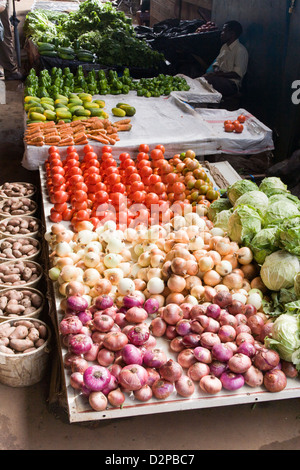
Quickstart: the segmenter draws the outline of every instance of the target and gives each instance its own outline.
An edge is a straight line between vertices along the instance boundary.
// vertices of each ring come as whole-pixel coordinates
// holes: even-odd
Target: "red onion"
[[[98,310],[103,310],[105,309],[113,306],[114,302],[112,297],[104,294],[97,297],[96,298],[94,304]]]
[[[211,317],[216,320],[220,317],[221,309],[221,307],[217,304],[213,303],[209,305],[208,306],[206,310],[206,315],[209,317]]]
[[[193,319],[199,316],[200,315],[204,315],[206,311],[206,307],[200,304],[199,304],[192,306],[192,309],[190,311],[190,318]]]
[[[156,380],[152,386],[152,391],[154,396],[159,399],[165,399],[169,397],[173,391],[174,389],[174,384],[163,378],[159,378],[161,379]]]
[[[81,388],[81,392],[84,396],[88,397],[90,395],[91,391],[84,383]]]
[[[205,327],[205,331],[214,333],[218,333],[218,332],[220,328],[220,323],[215,319],[211,317],[207,317],[208,319],[208,323],[206,329]]]
[[[176,325],[177,322],[183,318],[183,313],[179,305],[172,303],[170,303],[163,308],[162,315],[163,319],[165,320],[167,324],[172,325]]]
[[[85,371],[83,375],[84,384],[92,391],[102,391],[105,386],[109,383],[111,376],[110,372],[107,368],[99,365],[93,365],[88,367]]]
[[[69,340],[69,345],[70,351],[74,353],[75,354],[84,354],[90,350],[92,346],[93,342],[90,336],[88,336],[84,334],[78,334],[71,336]]]
[[[190,321],[192,322],[190,322],[191,332],[193,332],[199,334],[203,333],[205,330],[205,329],[202,325],[200,321],[196,318]]]
[[[159,373],[156,369],[152,368],[146,367],[146,370],[148,374],[147,384],[151,387],[156,380],[160,378],[160,374]]]
[[[294,378],[298,376],[298,371],[294,365],[293,364],[293,363],[282,360],[281,361],[282,371],[284,372],[287,377]]]
[[[74,316],[70,316],[66,318],[63,318],[59,326],[60,332],[62,335],[75,334],[79,334],[81,330],[83,325],[80,319],[76,315]]]
[[[214,345],[211,351],[213,357],[218,361],[222,362],[226,362],[233,356],[233,352],[231,347],[226,344],[228,343],[219,343]]]
[[[101,347],[102,345],[103,339],[106,333],[102,333],[99,331],[95,330],[92,334],[91,339],[92,337],[93,342],[96,342],[100,344]]]
[[[143,356],[143,360],[144,366],[151,368],[155,368],[159,369],[161,367],[167,362],[167,357],[163,350],[156,348],[158,349],[147,350]]]
[[[96,361],[98,353],[100,348],[100,344],[98,343],[93,343],[89,351],[87,351],[84,355],[84,359],[91,362],[94,361]]]
[[[118,388],[109,392],[107,396],[108,401],[113,407],[117,407],[121,406],[124,402],[125,400],[125,396],[123,392],[122,392],[120,388]]]
[[[225,308],[232,303],[232,294],[228,292],[222,291],[218,291],[213,298],[213,303],[219,305],[222,309]]]
[[[249,342],[245,341],[239,345],[237,349],[237,353],[241,353],[246,355],[250,357],[251,358],[253,358],[256,353],[256,350],[255,345]]]
[[[119,328],[124,328],[128,323],[125,317],[125,314],[120,312],[117,312],[114,320],[117,325],[121,327]]]
[[[149,339],[150,333],[149,329],[147,325],[143,323],[137,324],[139,325],[134,326],[128,331],[127,335],[129,342],[130,342],[136,346],[140,346],[142,345]]]
[[[165,334],[167,326],[166,322],[160,317],[155,317],[151,322],[150,326],[150,330],[153,334],[153,335],[157,337],[161,337]]]
[[[75,355],[75,358],[72,360],[71,365],[71,371],[74,372],[79,372],[83,374],[89,365],[87,360],[81,356]]]
[[[209,365],[210,370],[210,374],[215,376],[219,378],[223,372],[227,370],[228,367],[226,362],[224,362],[217,360],[213,360]]]
[[[178,334],[178,335],[183,336],[190,333],[191,331],[191,323],[189,319],[184,318],[178,322],[177,323],[175,327]]]
[[[125,318],[128,322],[135,323],[140,323],[144,321],[148,318],[148,314],[146,310],[144,308],[135,306],[127,310],[127,311],[125,314]]]
[[[115,376],[111,375],[110,379],[107,385],[103,388],[102,392],[106,395],[111,391],[118,388],[118,380]]]
[[[97,361],[99,364],[100,365],[106,367],[110,366],[114,362],[115,358],[115,353],[105,348],[103,348],[99,350],[97,356]]]
[[[108,401],[107,400],[106,396],[100,391],[92,391],[89,395],[89,403],[93,410],[98,411],[102,411],[106,409]]]
[[[236,331],[236,335],[239,335],[241,333],[247,333],[252,335],[252,334],[251,330],[249,326],[245,324],[240,324],[235,328]]]
[[[244,376],[245,382],[248,386],[255,387],[261,386],[263,383],[263,373],[259,369],[252,365],[251,365],[247,371],[243,374]]]
[[[170,340],[174,339],[177,335],[177,333],[175,325],[167,325],[166,331],[165,333],[165,337]]]
[[[142,307],[143,303],[142,299],[139,297],[135,295],[127,295],[123,297],[123,306],[129,309],[133,307]]]
[[[187,397],[191,396],[194,393],[195,389],[194,383],[191,379],[191,378],[185,375],[182,375],[175,383],[175,388],[177,392],[180,396]]]
[[[85,310],[83,311],[78,313],[77,315],[79,319],[82,323],[84,325],[91,321],[93,317],[91,312],[89,310]]]
[[[143,361],[143,357],[142,352],[138,347],[132,344],[127,344],[121,349],[122,358],[126,365],[135,364],[137,364],[142,365]]]
[[[231,304],[230,303],[227,307],[228,312],[231,314],[235,315],[239,313],[244,313],[244,305],[241,301],[234,299]]]
[[[139,390],[135,390],[134,393],[134,397],[138,400],[144,402],[145,402],[151,399],[153,395],[153,393],[152,388],[148,385],[150,384],[144,384]]]
[[[124,389],[132,391],[137,390],[147,383],[148,375],[146,369],[142,366],[138,364],[130,364],[132,365],[127,365],[123,367],[119,374],[118,380],[120,384]]]
[[[285,374],[282,370],[276,369],[268,371],[264,374],[264,377],[263,382],[266,389],[270,392],[279,392],[283,390],[286,387],[287,383],[287,379]]]
[[[262,342],[264,342],[264,340],[266,337],[271,335],[273,328],[273,322],[269,322],[268,320],[268,322],[264,324],[260,332],[259,337],[258,339]]]
[[[116,317],[116,315],[118,311],[118,309],[117,307],[113,305],[113,306],[105,308],[104,310],[100,311],[103,315],[106,315],[112,317],[114,320]]]
[[[198,361],[203,363],[208,364],[212,362],[212,354],[210,350],[209,349],[202,346],[199,346],[195,348],[193,352],[195,357],[197,360]]]
[[[174,361],[173,359],[169,359],[159,370],[159,373],[162,378],[168,381],[173,382],[177,381],[181,376],[183,372],[182,367],[179,362]]]
[[[70,384],[72,387],[73,388],[77,390],[81,390],[83,383],[84,385],[83,378],[83,374],[80,372],[73,372],[70,376]]]
[[[153,298],[148,298],[145,302],[143,306],[143,307],[149,315],[150,314],[156,313],[159,307],[159,303],[157,299]]]
[[[214,345],[215,344],[220,343],[221,341],[217,333],[205,332],[201,334],[200,342],[202,346],[207,348],[211,350]]]
[[[235,316],[235,317],[237,321],[237,326],[243,324],[247,324],[247,319],[246,315],[242,314],[244,313],[240,313]]]
[[[236,337],[236,330],[233,326],[229,325],[225,325],[221,326],[218,332],[218,335],[222,343],[230,342],[234,341]]]
[[[112,364],[108,367],[108,368],[111,374],[112,375],[118,379],[120,371],[122,370],[122,366],[120,364],[114,363]]]
[[[190,348],[194,348],[200,345],[200,343],[201,335],[193,333],[192,333],[185,335],[182,339],[182,343],[185,347]]]
[[[188,368],[197,361],[197,360],[194,355],[193,349],[188,348],[179,352],[177,359],[178,363],[184,368]]]
[[[110,316],[102,314],[103,315],[101,315],[94,317],[93,324],[96,329],[101,332],[105,333],[109,332],[114,324],[114,319]]]
[[[80,312],[87,309],[88,307],[88,302],[83,296],[79,295],[71,295],[73,296],[69,296],[66,301],[67,307],[75,312]]]
[[[280,361],[280,357],[279,355],[275,350],[263,348],[257,352],[253,360],[254,365],[259,369],[263,371],[267,371],[272,369],[278,365]]]
[[[203,376],[211,374],[210,373],[210,369],[208,364],[201,362],[197,362],[193,364],[188,368],[187,375],[194,381],[199,381]]]
[[[252,315],[257,313],[257,310],[255,306],[251,304],[247,304],[245,305],[244,306],[244,312],[243,312],[246,317],[248,318]]]
[[[234,342],[228,342],[226,343],[225,343],[227,347],[230,347],[231,351],[232,349],[233,354],[237,352],[238,347],[236,343]]]
[[[242,374],[237,374],[230,371],[224,371],[220,377],[221,382],[223,387],[227,390],[232,391],[236,390],[240,388],[244,385],[245,381],[245,380]]]
[[[228,361],[228,368],[233,372],[242,374],[246,372],[252,364],[251,358],[247,355],[240,353],[235,353]]]
[[[213,395],[218,393],[220,392],[222,388],[222,384],[220,380],[220,379],[213,375],[204,375],[200,380],[199,385],[202,390],[206,393]]]
[[[191,303],[185,302],[181,304],[180,303],[180,307],[183,313],[183,318],[185,319],[189,319],[190,317],[190,312],[193,307],[193,305]]]
[[[182,337],[180,336],[176,336],[178,337],[173,338],[170,343],[169,345],[171,350],[175,352],[179,352],[186,348],[185,347],[182,343]]]
[[[112,351],[118,351],[122,349],[128,342],[128,336],[121,332],[116,331],[118,332],[112,332],[106,333],[104,337],[103,338],[103,346],[108,349]]]
[[[237,335],[235,341],[238,347],[239,345],[246,341],[251,343],[254,344],[255,340],[253,336],[250,334],[246,332],[242,332]]]
[[[235,316],[226,311],[220,315],[219,322],[221,326],[225,325],[229,325],[235,328],[238,324],[238,321]]]
[[[256,335],[260,335],[260,334],[265,323],[263,319],[260,315],[256,314],[253,314],[248,318],[247,323],[251,330],[252,334]]]

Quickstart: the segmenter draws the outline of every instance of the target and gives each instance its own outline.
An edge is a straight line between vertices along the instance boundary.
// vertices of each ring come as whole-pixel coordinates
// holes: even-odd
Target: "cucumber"
[[[57,53],[55,50],[42,50],[40,51],[39,49],[39,54],[43,56],[52,57],[57,57],[58,54]]]
[[[44,51],[47,50],[52,51],[56,49],[55,45],[50,43],[42,42],[38,42],[37,45],[38,45],[38,49],[39,51],[44,50]]]
[[[57,48],[57,52],[62,54],[71,55],[75,55],[75,51],[74,49],[70,47],[65,47],[61,46]]]
[[[75,60],[75,56],[74,54],[70,54],[58,52],[58,57],[64,60]]]

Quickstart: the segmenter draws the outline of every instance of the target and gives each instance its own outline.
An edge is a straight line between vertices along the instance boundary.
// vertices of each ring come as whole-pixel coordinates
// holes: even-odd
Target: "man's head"
[[[221,34],[221,40],[223,44],[227,43],[229,45],[233,42],[238,38],[239,38],[242,33],[242,27],[240,23],[234,20],[226,22],[223,26],[223,28]]]

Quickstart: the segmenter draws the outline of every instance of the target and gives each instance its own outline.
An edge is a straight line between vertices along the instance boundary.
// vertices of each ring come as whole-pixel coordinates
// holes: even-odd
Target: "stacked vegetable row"
[[[64,345],[68,351],[64,358],[65,366],[69,369],[71,386],[84,396],[94,410],[102,410],[109,406],[121,406],[130,394],[140,401],[172,399],[176,393],[183,397],[191,397],[196,392],[217,395],[222,389],[234,391],[246,385],[250,387],[264,386],[270,392],[282,391],[287,385],[287,377],[296,377],[298,372],[294,364],[281,357],[279,352],[269,348],[268,340],[275,334],[275,322],[263,310],[263,302],[270,294],[263,282],[251,249],[231,239],[224,230],[216,226],[205,214],[223,198],[194,207],[185,195],[177,208],[182,210],[172,213],[169,221],[158,220],[149,224],[149,218],[133,226],[119,228],[113,219],[94,224],[91,219],[77,220],[76,231],[68,229],[61,223],[54,224],[46,235],[51,251],[52,267],[49,273],[63,299],[61,303],[62,315],[60,327]],[[128,154],[121,159],[121,165],[128,161],[132,167]],[[106,162],[107,147],[99,164]],[[169,349],[162,345],[161,341],[167,341]],[[109,163],[105,168],[116,168]],[[178,166],[186,159],[179,159]]]

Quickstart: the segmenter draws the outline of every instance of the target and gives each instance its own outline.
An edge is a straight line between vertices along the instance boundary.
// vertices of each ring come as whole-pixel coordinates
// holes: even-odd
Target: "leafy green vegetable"
[[[269,348],[276,350],[282,359],[289,362],[294,362],[293,354],[300,348],[300,331],[299,316],[286,313],[279,316],[275,321],[273,325],[271,335],[265,338],[265,345]]]
[[[286,193],[276,194],[273,195],[269,197],[269,205],[270,205],[278,201],[282,201],[285,202],[288,200],[289,202],[293,202],[298,208],[299,210],[300,206],[300,201],[298,197],[287,192]]]
[[[248,245],[256,234],[261,230],[262,224],[261,216],[259,214],[254,208],[248,205],[242,205],[237,207],[229,218],[228,225],[228,234],[232,241],[234,241],[240,244]]]
[[[214,226],[218,228],[221,228],[225,233],[228,232],[229,219],[233,213],[233,208],[225,210],[224,210],[216,214],[214,221]]]
[[[215,218],[217,214],[224,210],[232,209],[232,205],[228,198],[223,197],[225,198],[220,198],[216,200],[211,203],[208,209],[208,216],[210,220],[214,222]]]
[[[294,216],[299,215],[300,217],[300,212],[297,207],[293,202],[285,201],[281,201],[279,200],[269,205],[264,215],[263,222],[264,228],[274,224],[278,225],[282,223],[284,219]]]
[[[245,193],[251,191],[258,190],[258,186],[253,182],[251,180],[243,179],[235,182],[230,186],[228,187],[227,191],[227,195],[232,205],[234,205],[238,198]]]
[[[294,278],[294,289],[297,299],[300,299],[300,271],[299,274],[298,272]]]
[[[288,192],[287,187],[287,185],[283,183],[281,179],[277,177],[267,177],[262,180],[262,181],[259,186],[259,190],[264,192],[268,197],[273,195],[276,194],[284,193]]]
[[[291,303],[297,301],[297,296],[293,287],[288,289],[284,288],[280,289],[279,291],[275,291],[271,293],[269,300],[263,299],[262,304],[264,313],[271,317],[276,317],[282,314],[282,313],[286,313],[286,305]]]
[[[299,216],[295,216],[285,219],[280,225],[278,230],[279,232],[279,241],[280,247],[295,255],[300,256],[300,214]]]
[[[260,276],[263,282],[267,288],[273,291],[278,291],[283,288],[288,288],[293,287],[294,283],[294,278],[296,274],[300,271],[300,265],[298,257],[289,253],[284,250],[278,250],[271,254],[266,257],[260,271]]]
[[[262,265],[265,260],[266,256],[270,255],[270,254],[279,249],[279,243],[278,226],[270,226],[259,231],[250,242],[249,246],[252,250],[255,261],[259,264]]]
[[[252,190],[254,191],[249,191],[240,196],[235,202],[234,205],[234,209],[239,206],[245,204],[249,205],[253,207],[263,216],[267,209],[269,202],[269,200],[265,193],[261,191],[257,190]]]

